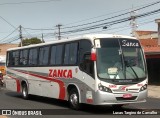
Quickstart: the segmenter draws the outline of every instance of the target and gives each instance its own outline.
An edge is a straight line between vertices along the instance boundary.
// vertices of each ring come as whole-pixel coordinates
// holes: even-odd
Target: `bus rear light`
[[[96,57],[97,59],[96,54],[95,52],[93,53],[91,53],[91,59],[92,61],[96,61]]]

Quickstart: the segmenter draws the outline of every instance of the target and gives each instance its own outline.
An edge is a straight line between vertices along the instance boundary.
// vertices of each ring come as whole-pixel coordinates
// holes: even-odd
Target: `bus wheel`
[[[23,84],[22,87],[22,96],[24,99],[28,99],[29,95],[28,94],[28,89],[26,84]]]
[[[79,110],[80,108],[79,97],[77,89],[71,89],[69,92],[69,103],[71,108],[75,110]]]

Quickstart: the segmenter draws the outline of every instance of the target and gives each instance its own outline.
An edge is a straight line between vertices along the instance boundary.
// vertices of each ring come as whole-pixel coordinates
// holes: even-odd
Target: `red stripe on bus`
[[[35,74],[28,72],[26,72],[18,70],[13,70],[19,72],[30,75],[36,77],[43,79],[49,80],[55,82],[59,84],[60,91],[59,95],[59,99],[64,100],[65,98],[65,89],[63,81],[62,81],[55,79],[43,76]]]
[[[18,93],[22,91],[21,90],[20,81],[16,78],[9,75],[8,76],[14,79],[15,81],[16,79],[17,91]]]

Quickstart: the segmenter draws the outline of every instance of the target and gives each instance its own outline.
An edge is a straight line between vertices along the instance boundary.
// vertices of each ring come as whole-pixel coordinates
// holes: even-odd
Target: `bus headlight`
[[[140,88],[140,91],[143,91],[147,89],[147,84],[146,84]]]
[[[99,83],[98,87],[100,91],[102,91],[112,93],[111,89],[100,84]]]

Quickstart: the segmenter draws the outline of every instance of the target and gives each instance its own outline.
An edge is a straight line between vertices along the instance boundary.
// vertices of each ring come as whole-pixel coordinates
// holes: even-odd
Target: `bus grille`
[[[116,97],[116,100],[119,101],[131,100],[135,100],[137,97],[138,96],[133,96],[130,98],[126,98],[120,97]]]

